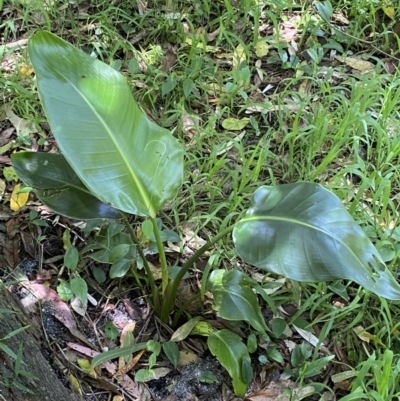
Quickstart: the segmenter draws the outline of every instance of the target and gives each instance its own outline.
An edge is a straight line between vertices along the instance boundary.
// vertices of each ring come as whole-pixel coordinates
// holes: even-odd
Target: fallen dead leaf
[[[395,14],[394,2],[391,0],[383,0],[382,3],[382,9],[387,16],[391,19],[394,20]]]
[[[385,348],[387,347],[385,345],[379,337],[366,331],[365,330],[362,326],[358,326],[353,329],[353,330],[360,339],[365,342],[369,343],[371,340]]]
[[[5,237],[4,233],[0,233],[0,248],[2,252],[3,258],[0,259],[1,261],[0,266],[2,269],[6,267],[14,268],[17,267],[20,262],[19,253],[19,239],[17,236],[11,240]],[[4,267],[4,260],[6,265]]]
[[[129,376],[125,374],[119,382],[119,386],[121,387],[131,395],[139,400],[142,400],[138,384],[133,381]],[[68,342],[67,345],[72,349],[77,351],[82,354],[92,358],[99,354],[99,352],[93,350],[87,347],[85,347],[79,344]],[[110,362],[104,362],[100,367],[104,368],[112,375],[116,374],[117,368],[115,364]]]
[[[196,354],[188,350],[182,350],[179,352],[179,356],[178,365],[180,366],[184,366],[194,362],[198,360],[199,358]]]
[[[257,57],[261,58],[266,56],[267,55],[269,51],[269,46],[267,42],[266,44],[266,41],[259,38],[255,47],[255,52]]]
[[[48,302],[50,307],[51,314],[68,328],[76,329],[77,328],[75,320],[70,310],[65,302],[61,300],[57,292],[50,288],[45,285],[36,283],[24,282],[23,285],[25,288],[29,290],[29,295],[22,299],[21,304],[26,308],[30,308],[31,306],[36,304],[39,300],[43,302]]]
[[[17,134],[21,136],[27,136],[32,133],[36,133],[38,132],[35,125],[34,121],[30,121],[19,117],[12,111],[11,107],[8,103],[5,108],[7,116],[9,120],[13,125],[17,131]]]
[[[168,43],[165,46],[166,51],[165,51],[163,60],[161,70],[165,72],[169,72],[176,62],[177,58],[177,52],[178,46],[174,46]]]
[[[246,132],[244,131],[234,137],[233,140],[229,141],[225,143],[219,144],[221,145],[216,146],[216,155],[219,156],[228,152],[235,144],[236,143],[240,143],[243,138],[244,137]]]
[[[210,33],[208,33],[207,37],[207,41],[209,42],[214,41],[217,36],[219,35],[220,31],[220,29],[219,28],[214,31]]]
[[[206,241],[200,237],[191,230],[187,228],[183,228],[184,239],[184,244],[193,250],[197,250],[200,249],[204,244],[205,246]]]
[[[74,375],[70,374],[69,373],[68,378],[73,388],[81,395],[82,395],[82,390],[79,381]]]
[[[116,377],[120,377],[126,374],[127,373],[136,366],[142,356],[146,351],[144,348],[143,350],[139,351],[137,355],[133,358],[131,362],[127,364],[118,370],[115,374]]]
[[[2,146],[6,145],[9,141],[12,134],[14,133],[15,129],[14,127],[10,127],[10,128],[3,130],[0,134],[0,146]]]
[[[236,47],[236,48],[233,55],[233,59],[232,63],[234,67],[238,67],[240,66],[242,62],[246,61],[247,58],[244,46],[240,44]]]
[[[299,401],[304,399],[315,393],[315,390],[313,386],[305,386],[301,388],[296,388],[297,384],[290,380],[280,380],[272,382],[264,389],[260,391],[253,395],[247,397],[246,399],[253,401]],[[288,394],[285,390],[291,390]]]
[[[125,346],[126,337],[127,337],[129,333],[133,333],[136,326],[136,322],[129,322],[123,329],[120,337],[120,341],[123,346]]]
[[[20,192],[21,188],[21,184],[16,184],[12,192],[10,200],[10,206],[11,210],[16,212],[23,208],[26,204],[29,198],[29,192]]]
[[[76,361],[80,368],[87,374],[92,377],[97,378],[97,374],[95,370],[91,367],[91,364],[89,360],[84,358],[77,358],[77,361]]]
[[[337,55],[339,56],[335,56],[335,59],[345,64],[354,69],[361,71],[369,71],[374,69],[375,67],[373,63],[358,58],[352,57],[344,57]]]
[[[84,304],[76,297],[74,297],[70,303],[71,306],[75,312],[82,316],[85,316],[87,308],[87,301],[86,304]]]
[[[20,74],[23,76],[28,76],[32,74],[33,74],[34,70],[32,66],[30,65],[23,65],[20,70]]]
[[[5,184],[4,180],[0,179],[0,201],[1,201],[5,191],[6,187],[6,182]]]
[[[320,342],[319,338],[317,337],[313,334],[309,332],[294,325],[293,324],[293,328],[299,333],[301,337],[315,347],[316,347],[319,342],[321,346],[324,346],[324,344]]]
[[[19,228],[19,223],[17,219],[9,219],[6,223],[7,236],[1,235],[0,238],[0,246],[2,246],[3,255],[5,260],[9,267],[14,268],[18,266],[21,260],[19,254],[20,241]]]
[[[192,137],[197,134],[200,123],[200,119],[199,117],[194,115],[190,115],[186,113],[183,113],[181,118],[182,126],[182,130],[187,136]]]
[[[279,396],[286,390],[295,388],[296,384],[292,381],[288,380],[280,380],[278,381],[273,381],[267,385],[268,386],[254,394],[247,397],[248,400],[253,401],[274,401]]]

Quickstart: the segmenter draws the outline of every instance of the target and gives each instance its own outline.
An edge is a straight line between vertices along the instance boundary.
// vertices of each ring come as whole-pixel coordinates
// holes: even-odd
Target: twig
[[[344,31],[343,31],[330,23],[331,22],[326,21],[329,27],[342,34],[353,39],[362,43],[370,45],[373,49],[377,52],[393,59],[397,61],[400,61],[400,59],[382,50],[377,47],[372,43],[369,41],[358,38]]]

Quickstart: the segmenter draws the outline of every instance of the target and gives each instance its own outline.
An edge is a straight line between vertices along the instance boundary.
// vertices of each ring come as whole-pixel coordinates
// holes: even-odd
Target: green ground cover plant
[[[64,121],[53,120],[44,100],[43,105],[62,155],[13,155],[16,162],[33,169],[25,180],[56,213],[72,215],[64,206],[69,203],[87,214],[79,219],[102,217],[115,220],[107,224],[97,219],[87,224],[96,234],[86,248],[79,248],[67,237],[64,263],[70,275],[60,287],[86,302],[87,286],[83,259],[88,258],[111,266],[107,277],[98,269],[96,281],[129,279],[148,292],[159,317],[184,333],[177,341],[193,333],[212,333],[208,349],[227,351],[217,356],[234,378],[238,395],[243,393],[249,379],[249,355],[254,363],[253,345],[230,331],[216,330],[205,321],[193,321],[185,306],[165,303],[190,268],[189,260],[176,265],[162,253],[168,242],[180,243],[182,223],[187,222],[208,242],[207,267],[202,276],[200,298],[212,289],[217,313],[235,326],[243,318],[251,325],[240,325],[256,336],[256,345],[271,341],[257,362],[268,365],[273,361],[285,367],[289,376],[304,386],[312,383],[316,392],[323,393],[324,385],[311,381],[328,366],[352,368],[331,378],[335,384],[350,382],[349,387],[329,391],[344,395],[343,399],[389,399],[398,396],[398,304],[384,298],[397,298],[396,287],[399,245],[397,189],[400,185],[398,163],[399,76],[387,70],[397,55],[392,36],[396,21],[385,14],[387,5],[380,2],[285,2],[261,3],[253,1],[225,2],[186,2],[168,5],[156,1],[141,15],[133,5],[93,2],[93,8],[74,14],[74,7],[35,6],[34,2],[12,2],[13,8],[19,10],[18,18],[1,22],[6,36],[17,39],[21,21],[28,37],[39,28],[56,32],[88,54],[112,66],[107,71],[124,93],[132,91],[137,104],[159,125],[152,124],[129,98],[128,102],[146,128],[159,133],[181,158],[175,165],[176,188],[166,187],[166,196],[150,184],[141,185],[160,203],[132,202],[129,210],[121,208],[125,192],[137,200],[138,193],[132,184],[122,188],[122,196],[104,190],[110,167],[95,170],[101,184],[93,190],[81,170],[72,163],[84,148],[76,144],[77,153],[59,142]],[[298,192],[306,193],[305,181],[323,184],[310,192],[309,208],[316,194],[326,200],[328,211],[336,210],[363,240],[358,253],[371,255],[354,270],[346,268],[336,252],[323,282],[315,278],[324,271],[319,264],[306,264],[318,270],[297,271],[291,262],[303,264],[305,256],[327,249],[320,241],[327,238],[329,215],[321,208],[318,223],[305,218],[301,231],[292,232],[296,240],[321,224],[324,230],[298,252],[290,244],[293,222],[279,220],[282,214],[299,222]],[[18,116],[34,121],[38,127],[46,121],[37,98],[36,82],[20,72],[30,60],[19,58],[18,50],[1,47],[2,57],[16,57],[17,73],[0,76],[0,84],[5,86],[3,97]],[[313,350],[298,343],[288,359],[282,355],[278,340],[288,338],[285,329],[296,327],[317,334],[318,342]],[[163,280],[154,280],[141,251],[150,247],[160,255]],[[223,306],[239,291],[247,295],[252,314],[240,317],[240,312]],[[372,70],[361,73],[334,60],[334,53],[374,63]],[[265,234],[273,245],[255,258],[246,242],[254,246],[254,229]],[[96,74],[85,77],[75,76],[89,100],[91,91],[100,89]],[[45,173],[45,165],[62,167],[62,172],[53,168],[61,182],[43,174],[44,188],[31,181],[36,172]],[[172,67],[164,68],[165,57],[164,40],[180,46]],[[321,355],[321,349],[328,340],[345,353],[347,360]],[[20,131],[14,148],[29,148],[33,136]],[[176,360],[176,343],[171,339],[161,347],[172,362]],[[244,363],[231,362],[227,342],[236,344]],[[282,319],[281,308],[290,302],[298,307],[293,316]],[[134,171],[147,167],[143,176],[155,177],[154,166],[139,162]],[[266,269],[266,278],[256,280],[250,264]],[[259,317],[260,303],[275,314],[271,320]],[[276,276],[270,271],[292,279],[281,284],[265,280]],[[291,31],[292,15],[298,36],[290,41],[282,38]],[[101,87],[100,96],[117,103],[118,95],[108,96],[107,88]],[[127,156],[128,165],[142,159],[144,152]],[[65,134],[84,132],[82,123]],[[34,64],[42,102],[41,76]],[[157,347],[150,342],[147,352],[156,355]],[[133,349],[114,350],[114,358]],[[341,278],[355,281],[368,290],[346,281],[332,281]],[[40,129],[41,148],[48,139]],[[69,104],[59,114],[69,121],[67,111]],[[128,86],[114,71],[119,71],[127,78]],[[96,63],[96,73],[107,70]],[[236,241],[237,232],[248,241]],[[269,210],[266,199],[277,204]],[[306,283],[301,283],[298,274],[304,274]],[[182,326],[185,315],[190,326]],[[163,152],[156,146],[148,151]],[[63,88],[72,90],[65,80]],[[172,129],[172,134],[157,125]],[[140,215],[133,221],[129,214]],[[54,108],[53,97],[47,103]],[[198,28],[205,28],[209,38]],[[293,51],[293,41],[300,46]],[[61,98],[63,90],[54,91]],[[136,35],[143,35],[138,44]]]
[[[151,292],[151,301],[157,316],[170,324],[179,285],[193,264],[222,237],[233,231],[233,241],[239,256],[250,264],[297,281],[318,282],[345,278],[357,282],[372,292],[389,299],[400,299],[400,288],[365,232],[359,227],[336,196],[319,185],[305,182],[275,186],[263,186],[257,189],[246,214],[212,238],[179,268],[171,280],[163,243],[166,239],[155,216],[161,208],[175,197],[183,181],[183,149],[171,133],[151,122],[143,113],[134,101],[124,77],[113,68],[87,55],[51,33],[38,31],[29,41],[29,54],[37,77],[38,89],[48,120],[63,155],[35,152],[17,152],[12,157],[14,168],[25,184],[34,189],[41,201],[58,213],[77,219],[105,218],[125,221],[127,235],[120,224],[108,226],[106,230],[107,244],[96,257],[111,265],[110,278],[123,277],[129,272],[140,282],[137,259],[141,260]],[[218,315],[228,320],[249,322],[255,331],[266,337],[268,329],[263,319],[253,288],[257,290],[257,284],[240,271],[217,269],[204,278],[205,287],[213,294]],[[225,330],[209,330],[208,343],[211,351],[231,375],[236,394],[243,397],[253,376],[248,349],[238,334]],[[148,264],[140,241],[128,221],[127,214],[143,216],[142,231],[146,238],[155,242],[162,269],[161,286],[158,285]],[[74,272],[68,286],[83,304],[87,304],[87,285],[79,273],[76,248],[69,246],[64,263]]]

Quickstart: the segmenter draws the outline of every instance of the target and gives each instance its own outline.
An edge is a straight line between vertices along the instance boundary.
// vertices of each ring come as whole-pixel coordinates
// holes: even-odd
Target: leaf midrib
[[[257,221],[263,220],[266,221],[280,221],[292,223],[298,225],[304,226],[309,228],[314,229],[325,234],[329,236],[343,245],[355,258],[357,260],[363,265],[363,264],[357,255],[353,251],[349,246],[339,238],[332,233],[312,224],[307,223],[300,220],[297,220],[292,218],[272,216],[246,216],[237,223]]]

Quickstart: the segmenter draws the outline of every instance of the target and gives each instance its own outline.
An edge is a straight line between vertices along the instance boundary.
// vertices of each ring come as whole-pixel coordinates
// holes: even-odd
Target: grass
[[[138,11],[132,2],[95,1],[81,9],[79,3],[63,1],[46,3],[11,0],[3,4],[4,17],[0,27],[4,44],[0,47],[2,100],[20,117],[35,123],[45,149],[50,138],[43,124],[45,120],[38,101],[34,78],[26,69],[29,64],[25,46],[9,47],[3,45],[29,36],[38,29],[49,29],[121,71],[130,82],[135,97],[149,115],[161,125],[173,129],[186,147],[186,180],[183,190],[164,212],[164,218],[173,227],[192,226],[201,237],[224,228],[244,210],[253,191],[259,186],[308,180],[323,183],[339,196],[379,249],[396,277],[400,248],[400,233],[398,229],[400,174],[398,166],[400,129],[399,118],[400,76],[397,70],[387,71],[389,63],[395,64],[398,56],[398,39],[391,34],[394,24],[379,2],[342,0],[332,4],[336,17],[326,22],[309,2],[282,0],[266,5],[255,0],[221,1],[154,1]],[[312,360],[318,359],[322,341],[336,356],[332,373],[351,368],[354,378],[335,387],[328,381],[329,390],[344,401],[356,399],[385,400],[399,398],[400,352],[398,337],[400,321],[397,303],[385,301],[345,282],[312,284],[287,283],[272,294],[273,309],[293,303],[298,308],[287,324],[300,324],[317,334],[320,342],[313,352]],[[354,70],[330,57],[336,54],[359,55],[375,64],[374,70],[366,73]],[[230,242],[219,242],[220,264],[226,266],[237,265]],[[249,120],[242,130],[225,129],[223,122],[229,118]],[[259,42],[267,43],[268,52],[260,57],[256,53]],[[30,146],[29,137],[16,140],[19,147]],[[286,42],[282,36],[290,34],[290,29],[298,33]],[[314,383],[321,393],[327,389],[319,383]],[[303,384],[309,381],[299,375],[298,381]]]

